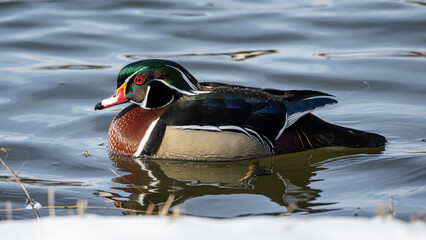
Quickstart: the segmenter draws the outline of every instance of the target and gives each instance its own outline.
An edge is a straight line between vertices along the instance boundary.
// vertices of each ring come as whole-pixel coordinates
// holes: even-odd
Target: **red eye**
[[[139,85],[145,82],[145,78],[141,75],[139,75],[134,78],[134,84],[135,82],[138,86]]]

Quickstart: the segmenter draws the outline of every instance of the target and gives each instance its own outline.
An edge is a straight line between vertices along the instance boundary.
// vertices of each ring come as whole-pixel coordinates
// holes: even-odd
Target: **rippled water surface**
[[[160,207],[172,192],[175,196],[172,207],[181,206],[186,214],[220,218],[264,214],[278,214],[298,203],[291,216],[310,215],[374,216],[379,208],[387,205],[392,195],[396,217],[407,220],[425,210],[426,194],[426,3],[422,1],[342,1],[322,0],[286,1],[129,1],[0,1],[0,148],[10,148],[9,155],[0,151],[0,156],[20,177],[33,199],[43,206],[48,206],[47,194],[50,187],[55,190],[55,206],[74,206],[77,200],[87,199],[89,207],[88,212],[101,215],[134,214],[127,209],[146,210],[150,202]],[[209,163],[123,159],[110,154],[106,146],[108,128],[111,120],[124,106],[95,112],[94,105],[115,91],[117,71],[130,62],[146,58],[164,58],[180,62],[200,81],[212,81],[266,88],[319,90],[335,95],[340,103],[317,111],[317,116],[336,124],[381,134],[388,138],[387,146],[377,149],[351,149],[327,148],[248,161],[217,163]],[[14,209],[24,208],[26,198],[18,184],[4,168],[0,168],[0,220],[6,219],[6,202],[10,200]],[[12,212],[15,219],[35,218],[31,209]],[[258,177],[244,178],[252,167],[258,168]],[[68,215],[72,210],[58,209],[56,215]],[[48,209],[39,209],[41,216],[48,216]]]

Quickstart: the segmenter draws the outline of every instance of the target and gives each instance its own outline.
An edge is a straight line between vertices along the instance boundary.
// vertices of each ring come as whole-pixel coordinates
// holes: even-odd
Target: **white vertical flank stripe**
[[[147,129],[141,141],[137,150],[133,155],[136,157],[140,156],[151,134],[159,119],[158,117],[157,119],[152,122]]]

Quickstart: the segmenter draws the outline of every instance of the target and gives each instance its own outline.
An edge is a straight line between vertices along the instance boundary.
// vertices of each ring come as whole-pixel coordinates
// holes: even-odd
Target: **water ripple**
[[[82,65],[74,64],[70,64],[68,65],[55,65],[42,67],[38,67],[37,69],[42,70],[61,70],[65,69],[70,70],[87,70],[100,69],[104,69],[111,68],[111,66],[105,65]]]
[[[251,51],[227,52],[221,53],[190,53],[186,54],[164,55],[147,55],[139,54],[125,55],[126,58],[134,60],[139,60],[147,58],[153,58],[151,57],[158,58],[180,57],[187,56],[228,56],[234,61],[240,61],[259,56],[278,52],[275,50],[253,50]]]
[[[0,104],[4,104],[10,102],[10,99],[2,97],[0,97]]]
[[[426,6],[426,2],[419,1],[415,1],[407,0],[403,2],[409,3],[416,4],[417,4],[421,6]]]
[[[87,184],[83,182],[73,181],[66,181],[52,180],[42,179],[27,177],[20,177],[21,182],[33,185],[46,187],[47,186],[87,186]],[[0,182],[16,182],[16,181],[13,177],[7,176],[0,176]]]
[[[315,53],[314,56],[324,57],[329,58],[372,58],[393,57],[421,57],[425,58],[426,56],[426,51],[410,50],[373,50],[371,51],[366,51],[350,52],[322,53]]]
[[[12,117],[11,120],[19,122],[29,122],[46,123],[48,127],[55,126],[71,122],[76,120],[80,118],[79,117],[75,117],[63,115],[55,114],[57,115],[51,114],[22,114],[24,115],[20,115]]]

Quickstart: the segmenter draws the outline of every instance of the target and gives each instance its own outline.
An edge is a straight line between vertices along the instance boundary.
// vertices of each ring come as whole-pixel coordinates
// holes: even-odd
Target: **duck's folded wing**
[[[166,125],[178,127],[182,129],[189,129],[211,131],[238,131],[257,138],[263,143],[273,146],[276,140],[280,137],[284,130],[293,124],[301,117],[319,108],[337,102],[332,98],[327,97],[311,98],[293,102],[284,102],[258,98],[244,98],[231,94],[223,94],[211,93],[188,97],[187,99],[183,99],[173,106],[162,116],[162,120]]]
[[[285,106],[287,110],[287,123],[286,128],[290,127],[292,125],[299,119],[305,115],[312,112],[313,111],[328,105],[334,104],[338,103],[336,102],[338,101],[331,97],[315,97],[311,98],[305,99],[298,101],[291,102],[287,102],[286,101]]]
[[[210,82],[205,82],[200,84],[204,90],[209,91],[220,94],[231,94],[246,98],[261,98],[269,100],[283,101],[284,102],[299,101],[307,98],[320,97],[334,97],[334,96],[323,92],[310,90],[282,90],[274,89],[266,88],[268,89],[257,88],[235,85],[231,85],[222,83]]]

